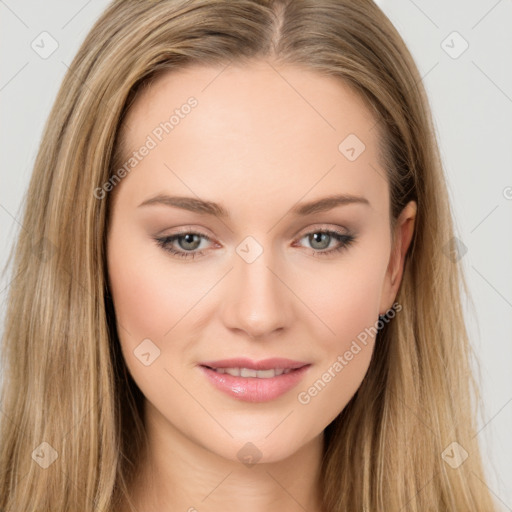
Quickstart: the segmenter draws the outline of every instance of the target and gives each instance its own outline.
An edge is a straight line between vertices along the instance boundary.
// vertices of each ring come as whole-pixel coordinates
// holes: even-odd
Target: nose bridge
[[[282,267],[269,247],[264,247],[252,237],[247,237],[236,249],[234,257],[234,268],[230,275],[224,311],[224,322],[229,327],[244,330],[249,336],[254,337],[268,335],[273,331],[286,326],[289,319],[290,309],[289,298],[286,294],[286,288],[276,275]]]

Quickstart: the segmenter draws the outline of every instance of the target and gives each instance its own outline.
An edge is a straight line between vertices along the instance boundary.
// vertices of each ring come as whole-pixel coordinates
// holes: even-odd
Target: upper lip
[[[228,359],[213,361],[202,362],[200,366],[205,366],[211,368],[244,368],[258,370],[281,369],[296,369],[308,365],[309,363],[282,358],[272,358],[256,361],[246,358],[231,358],[233,359]]]

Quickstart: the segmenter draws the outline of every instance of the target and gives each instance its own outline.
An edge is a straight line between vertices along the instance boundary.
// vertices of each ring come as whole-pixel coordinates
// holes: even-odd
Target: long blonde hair
[[[358,511],[494,511],[483,473],[475,432],[478,390],[470,370],[471,352],[461,307],[461,283],[467,289],[460,265],[453,253],[453,220],[428,102],[417,67],[394,26],[371,0],[322,0],[121,0],[111,3],[86,37],[63,81],[45,129],[24,204],[23,225],[15,248],[2,351],[3,375],[0,462],[0,508],[6,512],[33,511],[70,512],[112,511],[128,493],[145,437],[141,406],[143,397],[126,369],[119,347],[113,307],[109,296],[105,244],[111,194],[100,200],[94,192],[110,179],[119,165],[122,148],[119,137],[124,117],[139,88],[158,74],[192,64],[225,64],[261,58],[305,67],[335,77],[358,92],[376,117],[382,156],[390,186],[392,223],[409,200],[418,201],[415,236],[407,254],[404,276],[396,300],[403,309],[379,331],[370,368],[360,388],[342,412],[325,430],[325,452],[322,464],[322,488],[325,512]],[[464,454],[461,448],[470,455],[457,468],[447,463],[445,455]]]

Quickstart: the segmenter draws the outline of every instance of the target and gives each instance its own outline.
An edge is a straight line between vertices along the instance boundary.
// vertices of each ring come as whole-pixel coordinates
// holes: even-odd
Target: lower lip
[[[222,374],[204,366],[199,366],[210,381],[216,388],[233,397],[240,400],[250,402],[266,402],[275,399],[289,391],[298,384],[308,370],[310,364],[294,370],[289,373],[270,378],[242,377],[233,376],[226,373]]]

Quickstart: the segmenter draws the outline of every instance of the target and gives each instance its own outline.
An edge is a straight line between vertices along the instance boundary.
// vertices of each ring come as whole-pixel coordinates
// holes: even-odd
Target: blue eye
[[[202,240],[211,241],[209,237],[201,233],[190,231],[154,239],[158,245],[174,256],[181,258],[193,258],[204,255],[205,250],[197,250],[200,246]],[[327,256],[344,250],[350,246],[355,240],[354,236],[331,230],[315,230],[301,237],[301,239],[307,238],[310,244],[319,245],[320,247],[311,246],[314,256]],[[329,248],[333,240],[338,243],[335,247]],[[174,243],[177,242],[178,248]]]
[[[330,255],[344,250],[350,246],[355,240],[355,236],[346,234],[332,230],[317,230],[303,236],[302,238],[307,238],[310,244],[319,244],[320,248],[312,246],[314,256],[321,256]],[[333,240],[339,242],[336,246],[327,250]]]
[[[205,252],[203,251],[190,252],[196,250],[202,238],[208,241],[212,241],[210,238],[203,234],[195,232],[185,232],[160,238],[154,239],[163,249],[180,258],[194,258],[201,255]],[[175,241],[185,241],[177,243],[183,247],[179,250],[172,246]]]

